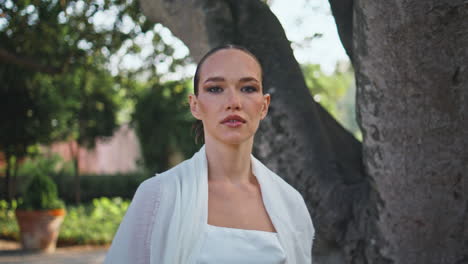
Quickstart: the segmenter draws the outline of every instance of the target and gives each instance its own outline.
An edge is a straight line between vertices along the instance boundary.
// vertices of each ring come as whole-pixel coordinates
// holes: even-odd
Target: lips
[[[245,119],[237,115],[230,115],[222,120],[221,123],[226,125],[230,127],[238,127],[243,124],[246,123]]]
[[[244,119],[241,117],[237,115],[231,115],[223,119],[223,121],[221,121],[222,124],[227,123],[237,123],[235,122],[245,123],[245,119]]]

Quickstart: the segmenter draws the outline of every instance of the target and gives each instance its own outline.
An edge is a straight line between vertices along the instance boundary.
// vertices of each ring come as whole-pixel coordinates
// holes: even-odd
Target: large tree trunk
[[[353,8],[344,13],[343,2],[330,0],[343,44],[353,58],[358,86],[358,113],[364,136],[364,159],[367,171],[374,184],[372,194],[378,209],[368,220],[373,223],[371,231],[365,235],[378,243],[366,245],[367,252],[379,252],[375,255],[366,254],[365,259],[373,264],[378,256],[394,263],[468,263],[468,124],[466,119],[468,106],[468,3],[464,1],[395,1],[379,2],[356,0]],[[352,30],[344,25],[354,24]]]
[[[255,154],[272,169],[284,178],[302,193],[309,207],[317,232],[314,248],[314,263],[345,263],[346,252],[361,247],[364,236],[359,231],[363,226],[360,216],[369,208],[367,204],[369,185],[363,172],[361,144],[349,133],[344,129],[319,105],[315,103],[307,88],[301,71],[280,23],[265,4],[259,1],[247,0],[226,0],[222,1],[200,0],[187,1],[175,0],[140,0],[143,11],[151,21],[161,23],[166,26],[188,46],[194,59],[198,61],[204,53],[211,48],[227,42],[242,45],[250,49],[262,61],[265,79],[263,88],[272,95],[272,105],[267,118],[263,121],[255,143]]]
[[[356,0],[354,4],[353,39],[353,59],[358,87],[358,113],[364,136],[364,159],[366,170],[373,183],[374,197],[379,199],[371,202],[378,205],[377,215],[371,216],[376,228],[372,234],[366,234],[368,238],[378,241],[376,246],[369,244],[367,248],[379,249],[379,254],[392,263],[468,263],[468,122],[467,118],[468,104],[468,2],[464,0],[414,0],[374,1]],[[366,256],[367,262],[376,263],[373,256]]]

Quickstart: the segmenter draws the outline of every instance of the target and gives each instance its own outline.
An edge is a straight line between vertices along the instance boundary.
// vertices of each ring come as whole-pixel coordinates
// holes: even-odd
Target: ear
[[[193,94],[189,94],[189,98],[190,109],[192,114],[196,119],[201,120],[201,115],[199,111],[199,107],[197,99],[197,96]]]
[[[261,119],[263,120],[266,116],[268,112],[269,107],[271,98],[270,94],[266,94],[264,95],[263,96],[263,101],[261,115]]]

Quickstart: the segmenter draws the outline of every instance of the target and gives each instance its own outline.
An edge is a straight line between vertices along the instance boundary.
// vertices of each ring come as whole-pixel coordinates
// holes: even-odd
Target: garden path
[[[56,252],[52,254],[28,253],[21,251],[20,247],[18,243],[0,240],[0,264],[14,264],[18,263],[25,264],[60,264],[64,263],[71,264],[102,264],[108,247],[84,246],[63,247],[57,248]]]

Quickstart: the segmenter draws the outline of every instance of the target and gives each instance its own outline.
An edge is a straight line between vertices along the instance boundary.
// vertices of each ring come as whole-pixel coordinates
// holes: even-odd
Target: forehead
[[[257,79],[261,79],[261,69],[259,63],[252,56],[245,52],[240,50],[234,49],[224,49],[216,52],[208,57],[203,63],[200,70],[200,81],[212,77],[236,78],[251,77],[256,77]]]

